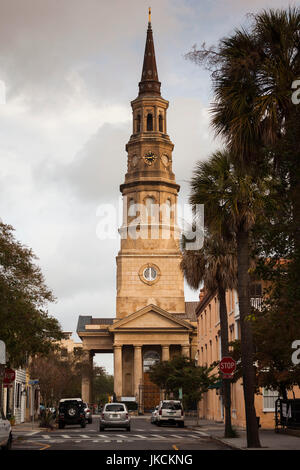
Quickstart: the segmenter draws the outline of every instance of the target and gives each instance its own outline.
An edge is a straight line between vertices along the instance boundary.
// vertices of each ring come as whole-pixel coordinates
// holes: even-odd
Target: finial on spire
[[[149,7],[148,12],[148,17],[149,19],[148,20],[150,24],[151,22],[151,7]]]

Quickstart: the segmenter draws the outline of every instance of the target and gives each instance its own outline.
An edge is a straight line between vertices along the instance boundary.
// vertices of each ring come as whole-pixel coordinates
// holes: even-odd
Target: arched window
[[[147,118],[147,131],[153,131],[153,117],[151,113],[148,113]]]
[[[137,133],[140,132],[141,128],[141,117],[139,113],[136,118],[136,131]]]
[[[163,118],[161,114],[159,114],[159,131],[162,132],[163,132]]]

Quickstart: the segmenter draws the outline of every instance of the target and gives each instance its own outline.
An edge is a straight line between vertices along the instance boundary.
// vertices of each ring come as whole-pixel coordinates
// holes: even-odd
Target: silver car
[[[157,417],[159,406],[157,405],[151,414],[151,421],[150,419],[151,424],[157,424]]]
[[[84,409],[86,417],[87,422],[90,424],[92,423],[92,412],[87,403],[84,403]]]
[[[104,407],[100,416],[100,421],[99,432],[104,431],[105,428],[126,428],[127,431],[130,431],[130,417],[126,405],[122,403],[105,403]]]

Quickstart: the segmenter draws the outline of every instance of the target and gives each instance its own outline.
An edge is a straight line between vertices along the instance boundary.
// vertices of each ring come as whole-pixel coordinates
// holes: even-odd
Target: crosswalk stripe
[[[50,436],[48,435],[43,435],[41,436],[45,439],[50,439]]]
[[[72,436],[62,434],[61,437],[65,438],[66,439],[70,439],[71,437]]]
[[[187,434],[187,437],[190,437],[195,439],[199,439],[199,436],[197,435]]]
[[[150,435],[158,439],[165,439],[167,438],[161,435],[158,435],[152,434]]]
[[[127,436],[123,435],[116,434],[118,435],[115,436],[127,439]]]
[[[199,431],[195,431],[195,433],[199,434],[199,435],[207,437],[208,436],[209,436],[207,433]]]
[[[135,436],[141,439],[146,439],[148,438],[142,435],[132,435]]]
[[[174,435],[170,434],[171,437],[175,437],[176,438],[181,439],[184,437],[182,436]]]
[[[88,438],[91,436],[80,434],[80,437],[84,438]]]

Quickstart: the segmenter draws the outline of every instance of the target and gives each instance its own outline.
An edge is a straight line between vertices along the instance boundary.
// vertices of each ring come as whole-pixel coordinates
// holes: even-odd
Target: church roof
[[[141,80],[139,84],[139,96],[147,94],[156,95],[160,95],[160,87],[161,83],[159,82],[158,77],[156,62],[152,30],[151,21],[149,21],[148,25],[145,49],[144,59]]]

